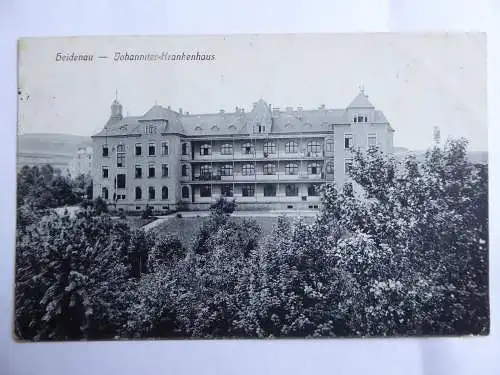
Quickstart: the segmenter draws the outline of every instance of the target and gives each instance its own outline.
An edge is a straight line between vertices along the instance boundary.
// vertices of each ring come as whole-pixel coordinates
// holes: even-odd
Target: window
[[[211,145],[207,144],[205,144],[200,147],[200,155],[211,155]]]
[[[135,199],[137,200],[141,200],[142,198],[142,191],[141,187],[136,187],[135,190]]]
[[[148,199],[150,200],[154,200],[155,198],[155,188],[151,186],[148,189]]]
[[[244,164],[242,168],[242,175],[255,175],[255,166],[252,164]]]
[[[167,186],[163,186],[162,189],[162,200],[167,200],[168,198],[168,188]]]
[[[161,151],[162,149],[161,154],[164,156],[169,154],[169,152],[168,143],[166,142],[162,142],[161,147]]]
[[[153,124],[147,124],[146,127],[146,133],[148,134],[152,134],[156,133],[156,126]]]
[[[189,198],[189,188],[187,186],[183,186],[181,191],[182,195],[182,198],[187,199],[185,198]]]
[[[297,185],[289,184],[290,185],[286,185],[285,190],[286,196],[298,196],[298,187]]]
[[[155,166],[154,164],[150,164],[148,167],[148,177],[150,178],[154,178],[155,176]]]
[[[358,123],[359,123],[363,122],[364,118],[364,116],[358,116]]]
[[[307,145],[307,152],[310,153],[319,153],[321,150],[321,143],[318,141],[309,141]]]
[[[102,156],[104,157],[108,157],[109,155],[109,149],[107,144],[105,145],[103,145],[102,152]]]
[[[287,164],[285,167],[285,174],[288,175],[296,175],[298,172],[298,165],[296,164]]]
[[[308,196],[319,196],[319,185],[312,184],[308,186]]]
[[[124,174],[118,174],[117,177],[117,181],[116,179],[117,184],[117,188],[120,189],[125,189],[126,187],[126,175]]]
[[[225,197],[232,197],[233,195],[233,186],[231,185],[221,185],[221,195]]]
[[[344,137],[344,147],[345,149],[349,149],[349,148],[353,147],[353,138],[352,134],[345,134]]]
[[[108,178],[109,176],[109,171],[108,167],[103,167],[102,170],[102,178]]]
[[[368,146],[376,146],[377,142],[377,138],[376,133],[369,133],[368,136]]]
[[[233,166],[229,164],[228,164],[226,165],[225,165],[220,168],[220,172],[221,176],[232,176],[233,174]]]
[[[364,118],[365,123],[366,122],[368,122],[368,119],[366,115]]]
[[[346,159],[345,161],[344,170],[346,174],[349,174],[352,168],[352,159]]]
[[[290,141],[285,144],[285,152],[288,153],[297,153],[298,146],[297,142],[293,141]]]
[[[206,178],[211,177],[212,173],[212,167],[209,165],[202,165],[200,168],[200,172],[202,177]]]
[[[232,144],[223,144],[221,147],[221,154],[225,155],[229,155],[233,153],[233,149]]]
[[[276,190],[276,185],[270,184],[268,185],[264,185],[264,196],[268,197],[272,196],[276,196],[277,188]]]
[[[188,166],[186,165],[182,165],[181,170],[181,175],[184,177],[188,176]]]
[[[326,173],[332,174],[333,172],[334,174],[334,164],[333,160],[329,160],[326,165]]]
[[[108,188],[107,187],[103,187],[102,190],[101,194],[103,199],[106,200],[108,200],[109,196]]]
[[[122,144],[121,144],[117,146],[117,167],[124,167],[125,165],[125,146]]]
[[[203,197],[211,197],[211,186],[209,185],[201,185],[200,188],[200,196]]]
[[[276,173],[276,166],[273,164],[267,164],[263,166],[263,171],[265,175],[275,175]]]
[[[154,143],[149,143],[148,148],[148,155],[151,156],[155,156],[155,153],[156,149],[155,151],[156,148]]]
[[[135,169],[135,178],[138,179],[142,178],[142,167],[140,166],[136,166]]]
[[[320,165],[316,163],[313,163],[308,165],[308,174],[315,175],[319,174],[320,169]]]
[[[182,146],[182,155],[188,155],[188,145],[187,143],[183,143]]]
[[[117,154],[117,167],[124,167],[125,165],[125,155],[123,154]]]
[[[326,152],[334,152],[334,139],[330,138],[329,137],[326,141]]]
[[[242,188],[242,196],[244,197],[248,197],[255,196],[255,186],[253,185],[243,185]]]
[[[272,142],[266,142],[263,147],[263,150],[264,154],[272,154],[276,153],[276,145]]]
[[[142,154],[142,145],[139,143],[138,142],[135,146],[135,155],[137,156],[141,156]]]
[[[255,154],[254,145],[250,143],[247,143],[242,146],[242,150],[243,154]]]
[[[168,166],[167,164],[162,164],[162,177],[168,177],[169,173]]]

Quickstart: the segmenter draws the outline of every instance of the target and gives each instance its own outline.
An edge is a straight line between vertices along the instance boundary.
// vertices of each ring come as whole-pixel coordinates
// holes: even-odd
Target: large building
[[[91,174],[92,166],[92,147],[78,147],[76,152],[72,159],[69,163],[68,169],[70,177],[75,178],[82,174],[84,175]]]
[[[346,180],[346,171],[352,158],[351,149],[377,145],[386,152],[393,152],[393,129],[382,112],[374,107],[362,89],[346,109],[329,109],[324,106],[312,110],[288,107],[283,110],[273,108],[260,98],[249,112],[237,107],[231,114],[222,110],[216,113],[194,114],[155,105],[142,116],[123,117],[121,104],[116,100],[111,104],[111,116],[102,131],[92,137],[94,154],[92,165],[94,196],[100,196],[121,210],[142,210],[148,205],[159,211],[182,209],[204,210],[220,196],[231,197],[236,200],[239,209],[315,209],[319,207],[318,185],[327,182],[334,182],[340,185]]]

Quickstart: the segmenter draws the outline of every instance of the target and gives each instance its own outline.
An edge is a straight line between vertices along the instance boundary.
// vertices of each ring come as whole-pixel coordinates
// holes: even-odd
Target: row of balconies
[[[307,159],[311,160],[318,159],[323,159],[325,153],[321,151],[322,152],[280,153],[270,153],[260,152],[248,153],[236,152],[231,154],[213,153],[206,155],[195,154],[193,159],[190,155],[182,155],[181,160],[205,161],[214,160],[251,160],[255,159],[274,160],[288,160]]]
[[[195,174],[193,177],[193,181],[197,182],[210,181],[276,181],[282,180],[291,181],[297,180],[298,181],[306,181],[310,180],[319,181],[325,179],[325,174],[323,173],[312,174],[304,172],[300,172],[297,174],[275,173],[276,174],[265,174],[261,173],[249,174],[234,173],[233,175],[207,174]]]

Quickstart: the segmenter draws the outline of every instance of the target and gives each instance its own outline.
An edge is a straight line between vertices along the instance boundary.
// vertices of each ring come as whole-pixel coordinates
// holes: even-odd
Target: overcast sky
[[[315,108],[323,104],[330,108],[345,108],[358,93],[361,84],[375,107],[383,111],[395,130],[395,145],[415,149],[424,149],[432,143],[433,126],[440,126],[442,137],[467,137],[470,141],[470,149],[487,150],[486,69],[486,37],[480,34],[423,35],[411,34],[345,34],[341,35],[268,35],[252,36],[87,38],[32,39],[22,41],[19,48],[20,128],[23,133],[59,133],[90,135],[101,129],[109,117],[109,108],[117,90],[119,99],[128,115],[141,115],[156,103],[194,113],[217,112],[220,108],[230,112],[237,106],[249,108],[261,97],[273,106]],[[215,54],[215,61],[188,61],[114,62],[115,53],[186,53]],[[56,62],[57,52],[107,55],[109,59],[96,59],[92,62]]]

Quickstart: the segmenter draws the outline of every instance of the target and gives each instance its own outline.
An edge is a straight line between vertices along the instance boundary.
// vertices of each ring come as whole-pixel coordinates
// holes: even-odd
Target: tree
[[[127,228],[115,226],[108,217],[103,216],[99,217],[91,216],[87,213],[79,213],[74,217],[52,214],[42,217],[40,221],[29,226],[27,231],[18,231],[18,239],[16,251],[16,332],[19,338],[30,340],[59,340],[113,337],[123,323],[124,313],[129,299],[127,295],[129,282],[122,254],[127,240],[126,236]]]

